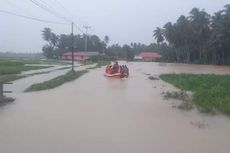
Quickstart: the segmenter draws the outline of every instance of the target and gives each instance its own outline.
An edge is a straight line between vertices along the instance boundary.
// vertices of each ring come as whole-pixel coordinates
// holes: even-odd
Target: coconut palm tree
[[[164,41],[163,32],[164,31],[160,28],[158,27],[152,32],[154,32],[153,36],[157,41],[157,43],[160,43]]]

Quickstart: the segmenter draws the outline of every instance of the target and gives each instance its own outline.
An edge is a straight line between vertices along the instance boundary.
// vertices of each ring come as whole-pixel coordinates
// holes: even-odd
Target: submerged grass
[[[59,86],[65,83],[66,82],[68,82],[74,80],[78,78],[89,71],[85,70],[81,70],[83,71],[70,71],[64,75],[59,76],[53,79],[46,81],[45,82],[31,85],[30,87],[25,90],[25,92],[38,91],[42,90],[51,89]]]
[[[166,92],[162,92],[162,96],[163,94],[164,98],[169,99],[174,99],[182,101],[182,103],[178,105],[177,105],[172,106],[180,109],[183,110],[190,110],[194,107],[193,106],[191,99],[191,95],[190,97],[188,93],[187,95],[187,92],[183,91],[168,91]]]
[[[160,80],[158,78],[153,76],[152,76],[147,77],[151,80]]]
[[[193,96],[192,99],[193,103],[197,105],[199,109],[203,112],[212,112],[219,111],[228,115],[230,115],[230,75],[224,75],[204,74],[165,74],[160,76],[161,79],[172,84],[180,89],[193,92]]]

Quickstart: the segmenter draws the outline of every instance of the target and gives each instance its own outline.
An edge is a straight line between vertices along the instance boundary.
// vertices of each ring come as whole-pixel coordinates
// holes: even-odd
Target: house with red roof
[[[73,56],[75,61],[83,61],[89,59],[91,57],[100,55],[99,54],[99,52],[90,52],[86,51],[88,52],[81,51],[75,52],[74,50]],[[59,58],[63,60],[72,60],[72,52],[66,52],[62,54]]]
[[[141,52],[141,53],[135,56],[134,59],[137,60],[144,60],[151,61],[161,57],[161,55],[157,53],[153,52]]]

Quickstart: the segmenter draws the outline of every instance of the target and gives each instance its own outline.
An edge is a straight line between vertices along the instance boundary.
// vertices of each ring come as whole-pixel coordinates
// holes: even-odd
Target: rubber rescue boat
[[[106,67],[105,74],[103,74],[107,77],[122,78],[127,78],[129,75],[129,70],[127,66],[125,65],[118,65],[117,63],[115,64],[112,66],[113,65],[109,65]]]

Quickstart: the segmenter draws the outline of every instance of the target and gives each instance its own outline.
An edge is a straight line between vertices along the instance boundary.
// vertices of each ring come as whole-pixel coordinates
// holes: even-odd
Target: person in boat
[[[129,75],[129,70],[127,66],[126,65],[122,65],[121,71],[122,69],[121,74],[121,78],[126,77],[126,79]]]
[[[108,66],[107,64],[105,72],[108,73],[109,68],[109,64]]]
[[[127,76],[129,76],[129,70],[127,66],[125,64],[124,66],[124,70]]]
[[[112,65],[110,65],[109,68],[108,73],[111,74],[112,74]]]
[[[116,61],[113,66],[112,69],[112,73],[115,74],[113,73],[118,73],[119,67],[119,65],[117,61]]]
[[[107,65],[106,69],[106,73],[111,74],[112,72],[112,65]]]
[[[124,65],[122,65],[121,67],[120,65],[120,70],[121,76],[119,77],[124,78],[126,76],[125,69],[124,70]]]

